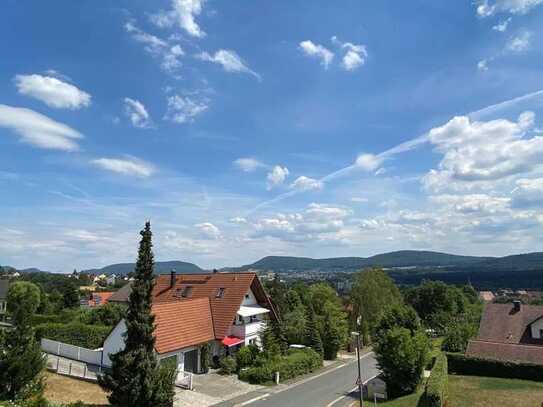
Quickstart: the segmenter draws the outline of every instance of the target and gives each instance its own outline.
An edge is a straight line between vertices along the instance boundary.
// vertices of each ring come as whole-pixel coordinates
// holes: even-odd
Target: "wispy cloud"
[[[64,82],[54,77],[48,76],[43,76],[36,73],[31,75],[16,75],[14,81],[19,93],[37,99],[54,108],[69,109],[74,110],[89,106],[91,102],[91,96],[70,83]]]
[[[517,15],[522,15],[526,14],[539,5],[543,4],[543,0],[497,0],[493,1],[485,0],[479,0],[476,3],[478,9],[476,9],[478,16],[483,18],[492,16],[501,13],[507,13]]]
[[[279,165],[275,165],[272,169],[267,175],[267,189],[270,190],[284,183],[284,182],[289,174],[289,171],[287,167],[283,167]]]
[[[125,113],[130,120],[133,126],[139,128],[148,128],[152,126],[152,122],[151,118],[144,105],[140,101],[131,98],[125,97],[124,102]]]
[[[207,99],[197,100],[189,96],[175,95],[167,97],[167,111],[164,117],[164,119],[180,124],[194,121],[196,117],[205,112],[209,107]]]
[[[21,141],[39,148],[68,151],[77,151],[79,147],[76,140],[84,138],[82,134],[68,126],[62,123],[53,120],[41,114],[29,109],[4,105],[0,105],[0,127],[8,128],[20,137]]]
[[[529,49],[531,45],[532,33],[528,31],[524,31],[518,35],[514,36],[507,42],[506,46],[506,50],[515,53],[520,53],[524,52]]]
[[[249,158],[242,158],[236,159],[233,163],[235,166],[245,172],[253,172],[257,170],[259,168],[265,168],[269,167],[265,164],[257,160],[258,159],[247,157]]]
[[[151,21],[161,28],[174,26],[172,25],[177,25],[192,37],[201,38],[206,35],[199,25],[196,21],[196,17],[201,14],[205,0],[172,0],[171,2],[172,8],[167,11],[161,11],[158,13],[151,16]]]
[[[322,45],[313,43],[311,40],[306,40],[299,43],[299,47],[303,54],[310,57],[318,59],[321,61],[321,65],[327,70],[334,57],[334,53]]]
[[[92,164],[105,170],[114,172],[120,174],[141,177],[145,178],[153,175],[156,171],[154,166],[139,159],[132,157],[127,157],[123,158],[100,158],[91,160]]]
[[[246,73],[252,75],[259,80],[261,80],[261,76],[256,72],[249,68],[239,55],[233,50],[220,49],[212,55],[206,52],[203,52],[195,56],[201,60],[210,62],[221,65],[225,71],[233,73]]]

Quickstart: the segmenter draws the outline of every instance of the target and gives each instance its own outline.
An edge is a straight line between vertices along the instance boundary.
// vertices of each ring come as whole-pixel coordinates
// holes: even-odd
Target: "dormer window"
[[[191,296],[192,292],[192,286],[187,286],[183,288],[181,292],[181,297],[185,298],[189,298]]]
[[[224,296],[225,288],[221,288],[223,287],[219,288],[218,289],[216,294],[216,298],[223,298]]]
[[[245,299],[250,299],[250,295],[248,293],[245,295]]]

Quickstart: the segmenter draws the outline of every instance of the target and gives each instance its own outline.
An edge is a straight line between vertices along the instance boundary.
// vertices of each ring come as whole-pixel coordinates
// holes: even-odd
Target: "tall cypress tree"
[[[322,341],[317,324],[315,312],[312,306],[310,304],[308,308],[307,331],[307,344],[320,354],[323,355],[323,345]]]
[[[111,392],[109,400],[112,405],[117,406],[145,407],[150,406],[164,407],[173,405],[173,372],[166,373],[159,367],[154,350],[155,343],[154,332],[154,316],[151,312],[152,300],[154,260],[152,249],[152,234],[149,221],[140,233],[142,237],[139,246],[138,260],[136,264],[132,289],[129,299],[129,304],[125,320],[127,330],[125,336],[125,349],[111,357],[112,363],[112,372],[99,378],[100,385],[105,389]]]

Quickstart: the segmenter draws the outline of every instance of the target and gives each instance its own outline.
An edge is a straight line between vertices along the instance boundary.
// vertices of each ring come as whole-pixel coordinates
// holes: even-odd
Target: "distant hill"
[[[533,252],[524,254],[512,255],[498,258],[488,259],[475,265],[479,268],[500,271],[512,271],[521,270],[525,271],[532,270],[543,270],[543,252]]]
[[[380,254],[366,258],[362,257],[344,257],[320,259],[301,257],[275,256],[268,256],[261,259],[254,263],[237,268],[232,268],[242,270],[255,269],[279,271],[293,271],[322,270],[353,271],[361,268],[373,266],[379,266],[388,268],[399,267],[447,267],[470,266],[487,261],[494,260],[494,258],[486,257],[464,256],[428,251],[422,251],[406,250]],[[543,267],[543,258],[541,264]]]
[[[179,273],[200,273],[205,271],[193,263],[178,261],[164,261],[155,263],[155,273],[158,274],[169,273],[173,268]],[[93,269],[83,270],[84,273],[101,274],[112,275],[110,274],[125,275],[133,271],[135,267],[135,263],[120,263],[110,265],[97,269]]]

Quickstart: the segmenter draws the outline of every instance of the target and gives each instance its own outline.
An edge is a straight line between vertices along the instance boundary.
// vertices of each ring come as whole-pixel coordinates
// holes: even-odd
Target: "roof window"
[[[216,294],[216,298],[223,298],[224,296],[225,288],[221,288],[223,287],[219,288],[218,289]]]

